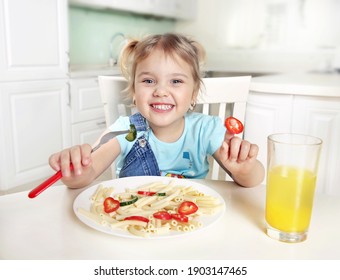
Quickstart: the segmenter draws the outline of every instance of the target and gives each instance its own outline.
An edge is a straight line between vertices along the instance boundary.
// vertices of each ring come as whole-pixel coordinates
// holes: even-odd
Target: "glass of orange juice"
[[[306,135],[287,133],[269,134],[267,141],[268,147],[267,170],[266,205],[265,215],[266,221],[266,229],[267,235],[280,241],[294,243],[306,240],[312,212],[314,194],[316,185],[318,165],[322,144],[322,140],[316,137]]]

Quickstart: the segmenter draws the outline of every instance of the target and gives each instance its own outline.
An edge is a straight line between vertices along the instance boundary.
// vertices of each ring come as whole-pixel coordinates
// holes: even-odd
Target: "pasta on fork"
[[[220,200],[220,198],[205,194],[197,190],[191,186],[183,186],[174,180],[167,183],[159,182],[148,183],[140,186],[134,189],[126,188],[125,192],[115,193],[115,187],[105,187],[100,184],[90,198],[91,205],[89,210],[80,207],[76,210],[82,215],[104,227],[124,230],[134,235],[147,238],[151,236],[168,234],[171,232],[188,232],[193,231],[203,226],[200,217],[207,215],[213,215],[219,212],[222,208],[223,204]]]

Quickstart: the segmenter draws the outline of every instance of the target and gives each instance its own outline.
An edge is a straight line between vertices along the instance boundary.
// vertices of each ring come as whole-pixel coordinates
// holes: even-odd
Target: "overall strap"
[[[125,157],[123,166],[120,171],[119,177],[138,176],[160,176],[160,172],[156,158],[154,154],[150,145],[144,135],[141,135],[135,142],[129,152]],[[131,124],[134,124],[137,131],[147,131],[148,127],[147,123],[144,117],[139,113],[130,116],[129,119]]]
[[[134,114],[129,117],[130,123],[134,125],[137,131],[146,131],[148,128],[148,126],[145,118],[144,118],[139,112]]]

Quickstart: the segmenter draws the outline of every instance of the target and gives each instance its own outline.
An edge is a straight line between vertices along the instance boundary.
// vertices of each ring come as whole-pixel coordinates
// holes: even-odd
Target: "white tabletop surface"
[[[135,259],[173,259],[177,260],[184,259],[196,260],[211,259],[245,259],[250,260],[263,259],[340,259],[340,197],[317,194],[315,198],[312,220],[308,239],[302,243],[290,244],[277,241],[270,238],[264,232],[265,185],[249,189],[239,187],[231,182],[195,180],[200,183],[209,186],[221,194],[227,205],[225,214],[217,223],[201,231],[179,237],[164,239],[134,239],[114,236],[97,231],[80,222],[73,211],[72,205],[75,198],[83,189],[73,190],[61,185],[54,186],[32,200],[27,197],[28,192],[23,192],[0,196],[0,259],[14,260],[19,259],[77,259],[81,260],[90,259],[117,259],[122,260]]]

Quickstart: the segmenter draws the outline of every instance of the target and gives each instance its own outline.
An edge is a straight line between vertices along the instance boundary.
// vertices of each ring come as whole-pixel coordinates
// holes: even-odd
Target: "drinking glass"
[[[280,241],[294,243],[306,240],[312,214],[313,202],[317,177],[317,173],[322,143],[322,139],[307,135],[287,133],[270,134],[267,139],[268,148],[266,202],[265,218],[266,220],[266,232],[268,236]]]

